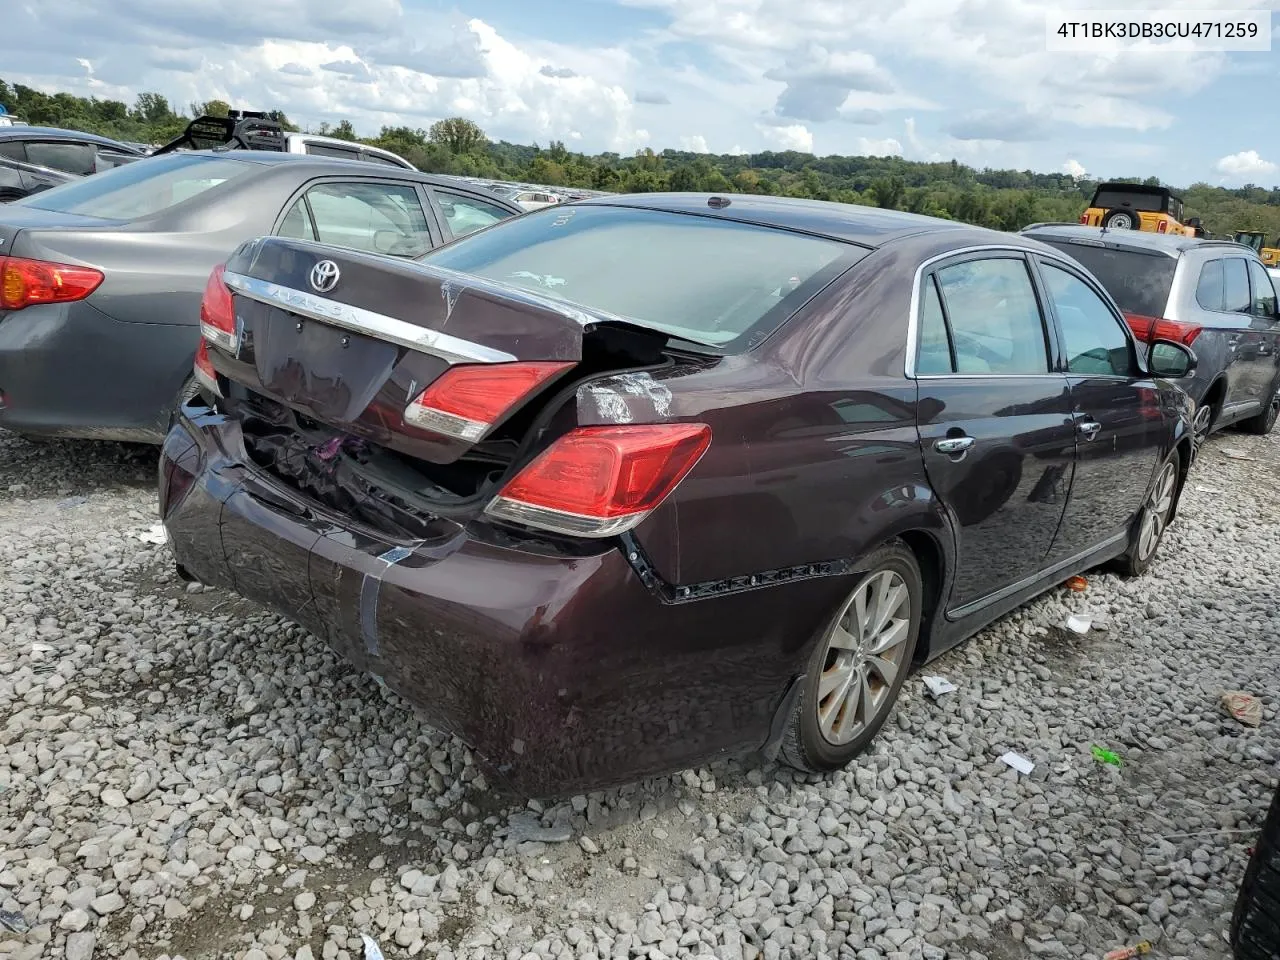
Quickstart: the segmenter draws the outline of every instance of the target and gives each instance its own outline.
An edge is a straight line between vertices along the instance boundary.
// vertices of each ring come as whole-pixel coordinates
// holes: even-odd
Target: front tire
[[[781,749],[781,755],[788,764],[807,773],[827,773],[844,767],[868,746],[891,713],[909,671],[921,623],[923,587],[919,566],[912,552],[896,540],[875,551],[861,567],[855,587],[842,603],[817,643]]]
[[[1155,482],[1134,524],[1127,552],[1115,562],[1116,569],[1122,576],[1135,577],[1144,574],[1153,561],[1170,519],[1177,496],[1180,479],[1181,457],[1176,449],[1162,466]]]
[[[1230,928],[1230,941],[1238,960],[1271,960],[1280,955],[1280,791],[1276,792],[1247,868],[1237,899]]]

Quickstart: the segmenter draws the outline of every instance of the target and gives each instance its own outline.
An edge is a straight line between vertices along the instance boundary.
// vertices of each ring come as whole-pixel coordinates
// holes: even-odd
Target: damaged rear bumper
[[[666,602],[644,585],[616,544],[594,542],[571,554],[551,543],[519,540],[483,522],[440,519],[424,538],[399,542],[337,515],[249,463],[235,422],[197,405],[186,406],[164,444],[160,474],[161,511],[178,563],[194,577],[261,602],[302,625],[418,707],[432,723],[462,738],[510,787],[533,795],[564,795],[676,769],[764,747],[791,680],[800,672],[812,631],[843,586],[837,581],[814,580],[678,604]]]

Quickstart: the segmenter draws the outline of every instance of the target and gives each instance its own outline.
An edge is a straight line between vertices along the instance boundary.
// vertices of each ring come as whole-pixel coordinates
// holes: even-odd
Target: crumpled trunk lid
[[[226,264],[225,280],[232,293],[239,340],[235,356],[211,348],[214,366],[231,380],[338,431],[378,443],[409,456],[436,463],[452,463],[476,444],[434,433],[405,422],[405,407],[454,365],[530,361],[578,363],[582,358],[584,334],[598,324],[626,322],[592,313],[517,288],[421,264],[300,241],[266,237],[244,244]],[[523,400],[516,408],[535,403],[541,390]]]

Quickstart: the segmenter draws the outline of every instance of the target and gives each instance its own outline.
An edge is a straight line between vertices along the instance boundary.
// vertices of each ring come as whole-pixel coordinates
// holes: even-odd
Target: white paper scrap
[[[1009,752],[1000,757],[1000,760],[1020,773],[1024,775],[1030,775],[1034,768],[1034,763],[1028,759],[1014,752]]]
[[[364,960],[384,960],[384,956],[377,942],[367,935],[362,933],[361,938],[363,942],[364,952]]]
[[[1092,625],[1092,620],[1087,617],[1083,617],[1075,615],[1070,615],[1067,619],[1066,624],[1067,628],[1073,632],[1082,635],[1088,632]]]
[[[138,539],[145,543],[156,544],[164,544],[168,539],[166,530],[163,525],[153,525],[148,530],[137,533],[136,535]]]
[[[925,684],[930,695],[935,699],[944,694],[956,691],[958,688],[948,680],[942,677],[923,675],[921,678]]]

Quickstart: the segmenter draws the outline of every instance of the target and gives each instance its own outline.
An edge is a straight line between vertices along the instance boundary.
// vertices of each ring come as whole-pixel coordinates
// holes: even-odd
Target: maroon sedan
[[[814,772],[847,765],[883,725],[910,670],[1068,576],[1108,561],[1135,575],[1148,565],[1178,502],[1191,442],[1186,395],[1160,378],[1185,376],[1196,360],[1183,344],[1160,342],[1142,356],[1113,300],[1079,264],[1034,240],[896,212],[780,198],[681,194],[602,198],[527,214],[406,263],[279,237],[250,241],[210,277],[201,314],[204,343],[195,364],[204,392],[183,407],[163,447],[161,509],[182,573],[264,602],[304,625],[464,740],[521,791],[559,795],[757,749]]]

